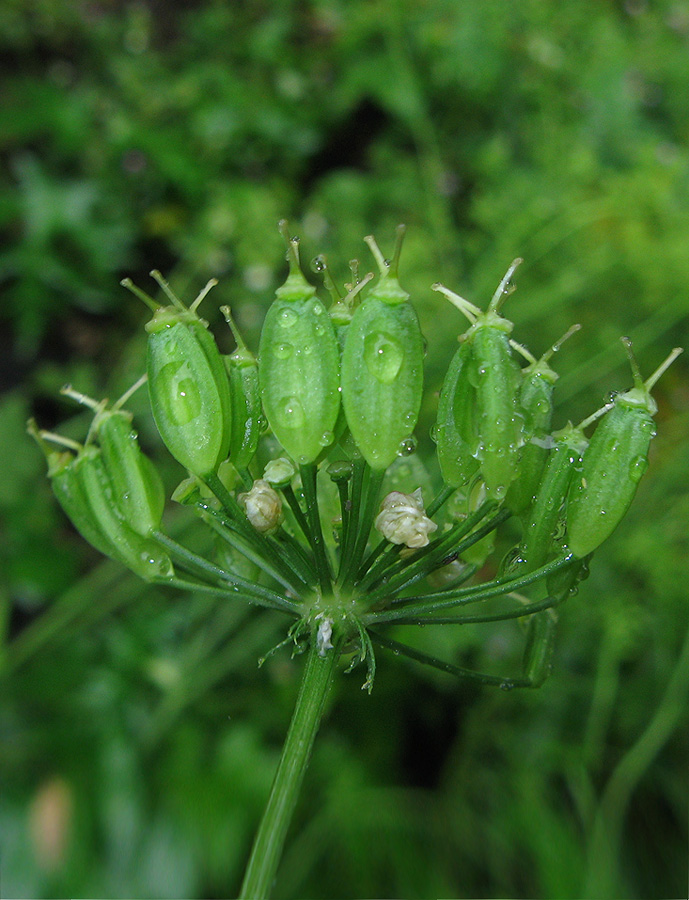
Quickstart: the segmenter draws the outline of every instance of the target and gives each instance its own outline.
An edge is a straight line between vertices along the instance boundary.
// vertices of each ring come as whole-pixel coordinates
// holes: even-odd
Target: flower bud
[[[386,539],[392,543],[406,546],[415,550],[429,544],[429,535],[436,531],[439,526],[426,516],[420,487],[411,494],[406,494],[395,491],[388,494],[384,499],[381,505],[381,509],[374,523],[377,530],[381,532]]]
[[[265,467],[264,471],[263,480],[274,486],[283,486],[288,484],[294,477],[296,473],[295,467],[291,461],[283,456],[269,461]]]
[[[268,482],[262,479],[255,481],[249,492],[239,494],[237,500],[243,508],[250,523],[259,533],[266,534],[272,533],[278,529],[282,521],[282,502],[280,496]]]

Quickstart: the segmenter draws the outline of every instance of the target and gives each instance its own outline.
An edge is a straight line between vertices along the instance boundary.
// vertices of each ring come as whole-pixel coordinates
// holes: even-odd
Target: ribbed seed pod
[[[173,457],[193,474],[203,478],[215,474],[219,464],[227,457],[231,435],[231,406],[229,380],[221,355],[205,321],[198,316],[196,311],[201,301],[216,282],[212,280],[188,308],[176,297],[158,271],[152,273],[173,304],[160,308],[143,292],[126,279],[121,283],[154,309],[154,317],[145,325],[148,333],[147,352],[148,388],[154,420],[163,441]]]
[[[85,448],[75,461],[73,465],[76,483],[80,484],[88,501],[94,521],[110,544],[112,549],[106,554],[119,560],[139,575],[148,580],[158,577],[167,577],[173,574],[169,557],[153,541],[139,535],[123,517],[116,501],[112,483],[101,454],[97,448],[91,446]]]
[[[115,501],[125,521],[138,534],[145,536],[160,527],[165,500],[163,483],[157,470],[149,458],[143,454],[139,446],[136,433],[131,429],[131,415],[123,410],[104,410],[96,415],[93,430],[102,451],[103,461],[110,479]]]
[[[642,380],[627,339],[625,343],[630,357],[635,383],[632,389],[615,397],[613,408],[599,424],[583,457],[581,472],[570,488],[566,521],[568,545],[576,557],[583,557],[595,550],[615,529],[631,504],[641,478],[647,467],[650,442],[656,433],[653,419],[657,406],[650,393],[657,380],[680,353],[680,348],[675,349],[646,382]]]
[[[521,259],[513,262],[494,295],[486,311],[482,312],[472,304],[440,285],[434,285],[434,289],[440,291],[463,312],[472,323],[464,339],[472,348],[467,367],[467,377],[475,389],[478,442],[476,454],[489,497],[499,500],[504,500],[508,488],[518,475],[519,452],[523,439],[523,417],[518,401],[518,393],[522,372],[513,357],[509,337],[514,324],[499,314],[500,307],[509,293],[509,281]]]
[[[539,568],[547,562],[553,547],[553,541],[559,520],[563,517],[565,504],[569,489],[576,472],[580,470],[582,456],[588,444],[581,426],[576,427],[569,424],[565,428],[553,434],[554,447],[548,452],[548,457],[538,489],[525,521],[520,553],[520,571],[529,572]]]
[[[29,430],[44,451],[48,462],[48,473],[54,493],[65,513],[82,536],[104,555],[122,563],[140,576],[148,580],[169,577],[174,574],[169,557],[155,542],[136,532],[125,520],[116,501],[113,485],[103,459],[100,449],[93,445],[81,447],[75,444],[77,455],[68,452],[51,450],[45,446],[45,439],[63,443],[64,439],[38,430],[34,423],[30,423]]]
[[[359,295],[363,289],[374,277],[373,273],[369,273],[362,278],[359,277],[358,260],[351,260],[349,264],[352,275],[352,284],[345,284],[346,295],[342,297],[330,274],[325,257],[321,254],[313,262],[313,266],[316,271],[322,274],[325,286],[331,295],[333,302],[328,311],[334,326],[340,355],[340,366],[346,338],[355,309],[360,299]],[[347,423],[343,404],[341,404],[334,430],[336,442],[341,439],[347,428]]]
[[[333,324],[315,290],[305,279],[299,265],[297,242],[289,238],[287,223],[280,222],[281,230],[288,243],[290,270],[285,284],[278,289],[276,298],[267,313],[260,338],[259,363],[259,377],[263,406],[268,421],[280,444],[298,464],[312,463],[334,439],[334,429],[340,405],[339,390],[339,353]]]
[[[476,374],[476,388],[479,440],[478,455],[481,471],[489,496],[499,500],[504,498],[508,488],[518,475],[519,451],[523,439],[522,428],[522,417],[517,400],[520,370],[512,355],[504,318],[498,316],[494,318],[487,313],[485,319],[476,325],[476,331],[467,339],[473,342],[473,370]]]
[[[373,238],[369,237],[367,241],[378,263],[381,274],[379,280],[355,312],[348,329],[342,359],[342,398],[348,426],[359,450],[366,461],[375,470],[385,469],[393,462],[405,440],[409,438],[417,422],[422,397],[423,377],[423,341],[416,312],[408,302],[409,295],[398,284],[397,269],[404,229],[400,226],[392,262],[385,261]]]
[[[524,417],[524,443],[520,450],[519,477],[511,483],[506,501],[512,512],[519,515],[525,512],[534,500],[543,472],[551,442],[550,435],[553,407],[553,389],[559,376],[550,366],[550,360],[566,340],[582,327],[578,324],[573,326],[537,361],[523,346],[515,345],[530,363],[522,371],[522,378],[519,393],[519,403]]]
[[[476,455],[479,442],[478,431],[476,390],[467,373],[470,366],[473,351],[471,342],[463,341],[453,356],[444,379],[439,399],[437,418],[432,434],[437,446],[437,454],[443,481],[451,487],[459,487],[467,483],[478,471],[479,463]]]
[[[239,470],[247,468],[256,452],[260,435],[262,410],[260,394],[258,367],[256,359],[246,346],[233,321],[229,307],[224,306],[221,310],[233,333],[237,346],[236,351],[224,359],[229,376],[232,411],[232,431],[229,452],[230,461]]]

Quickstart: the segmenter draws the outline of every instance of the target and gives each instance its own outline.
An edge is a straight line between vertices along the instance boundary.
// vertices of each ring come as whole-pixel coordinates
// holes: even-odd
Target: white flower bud
[[[426,546],[429,542],[429,535],[436,531],[438,526],[426,516],[420,487],[410,495],[395,491],[388,494],[384,499],[381,505],[381,510],[375,521],[375,526],[387,540],[395,544],[403,544],[410,548],[415,549]]]
[[[264,480],[274,485],[284,485],[290,482],[296,472],[294,465],[290,460],[284,457],[280,457],[269,461],[264,470]]]
[[[239,494],[237,499],[245,511],[250,524],[259,532],[266,534],[274,532],[280,525],[282,521],[282,502],[280,497],[266,480],[256,480],[248,493]]]

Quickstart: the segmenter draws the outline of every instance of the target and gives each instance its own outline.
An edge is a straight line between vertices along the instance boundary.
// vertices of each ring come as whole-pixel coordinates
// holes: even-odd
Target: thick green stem
[[[334,646],[329,646],[330,640],[324,629],[325,621],[312,629],[306,664],[296,705],[266,808],[256,836],[240,893],[242,900],[261,900],[268,897],[274,880],[289,825],[295,808],[315,737],[320,723],[339,653],[340,641],[333,635]]]

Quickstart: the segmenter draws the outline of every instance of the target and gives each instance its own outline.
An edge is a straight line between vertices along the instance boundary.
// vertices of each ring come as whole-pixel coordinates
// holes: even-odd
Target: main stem
[[[240,900],[265,900],[269,895],[279,863],[288,828],[295,808],[315,737],[319,726],[339,655],[339,640],[333,635],[334,646],[326,649],[318,644],[316,625],[312,630],[305,667],[298,697],[268,802],[256,836],[240,893]]]

